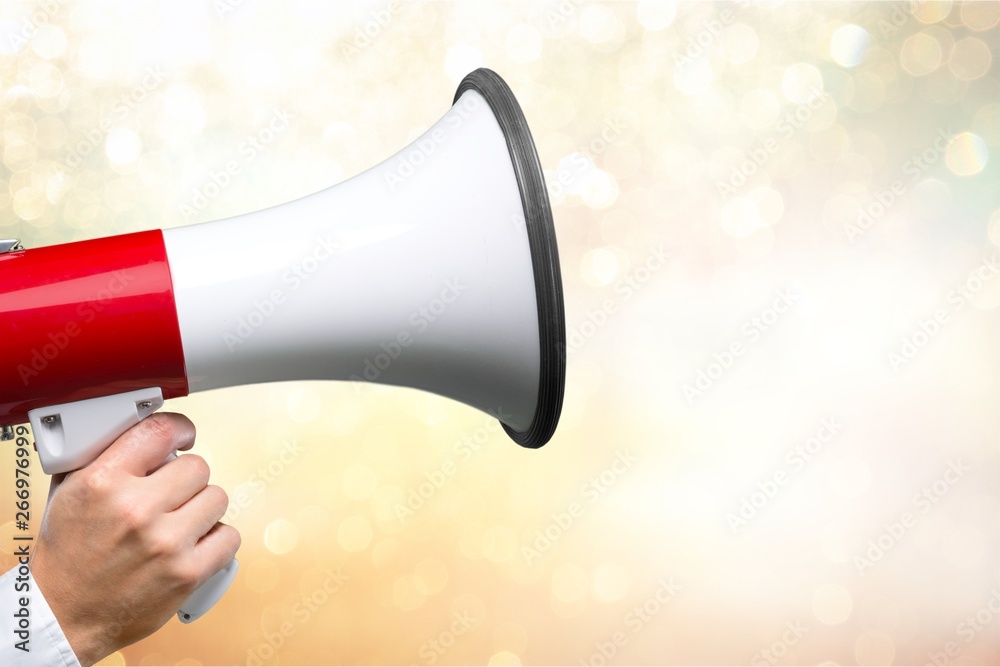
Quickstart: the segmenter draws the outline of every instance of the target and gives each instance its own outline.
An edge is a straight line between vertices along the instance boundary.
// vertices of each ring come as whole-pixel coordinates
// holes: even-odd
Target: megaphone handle
[[[28,412],[41,465],[46,474],[55,474],[79,469],[92,461],[122,434],[164,405],[162,393],[158,387],[151,388],[34,409]],[[204,615],[222,596],[230,586],[238,570],[238,562],[234,559],[190,595],[177,614],[182,623],[190,623]],[[160,466],[177,457],[175,452],[168,455]]]
[[[182,605],[177,614],[178,619],[185,624],[195,621],[206,613],[221,599],[232,583],[239,569],[239,562],[234,558],[227,565],[217,572],[191,594]],[[177,458],[177,452],[171,452],[156,469]]]

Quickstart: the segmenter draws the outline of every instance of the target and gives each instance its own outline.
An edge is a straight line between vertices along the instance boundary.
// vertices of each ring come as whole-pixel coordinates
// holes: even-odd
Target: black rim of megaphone
[[[533,266],[539,327],[540,367],[538,396],[534,418],[526,431],[518,431],[503,423],[504,430],[515,442],[524,447],[537,448],[547,443],[554,432],[560,416],[564,392],[566,357],[564,308],[561,275],[552,213],[542,170],[534,143],[522,111],[511,90],[500,76],[491,70],[480,68],[467,75],[460,84],[455,96],[455,103],[466,91],[475,90],[487,101],[504,134],[520,192]]]

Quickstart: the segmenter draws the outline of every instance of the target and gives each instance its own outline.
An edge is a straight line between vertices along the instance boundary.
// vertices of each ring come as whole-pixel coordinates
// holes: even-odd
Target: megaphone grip
[[[560,416],[564,393],[566,358],[566,337],[562,281],[554,226],[548,194],[536,149],[524,115],[513,93],[501,77],[490,69],[480,68],[467,75],[460,84],[455,96],[455,102],[468,90],[476,91],[487,101],[504,134],[520,192],[532,258],[539,329],[540,357],[539,389],[535,414],[529,427],[521,433],[505,424],[504,429],[513,440],[524,447],[537,448],[548,442],[554,432]]]
[[[204,583],[192,592],[181,606],[177,613],[178,619],[183,623],[187,624],[197,620],[206,613],[221,599],[232,583],[239,569],[239,562],[234,558],[224,567],[213,575]],[[158,468],[177,458],[177,452],[171,452],[158,467]]]

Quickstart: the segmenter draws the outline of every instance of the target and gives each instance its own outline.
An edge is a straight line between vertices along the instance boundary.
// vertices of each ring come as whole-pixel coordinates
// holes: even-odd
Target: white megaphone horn
[[[0,331],[4,356],[0,371],[0,424],[3,440],[18,435],[12,427],[30,421],[42,467],[49,474],[74,470],[88,464],[130,427],[159,408],[167,398],[236,385],[289,380],[358,380],[417,388],[455,399],[497,417],[510,437],[523,447],[540,447],[552,437],[561,412],[565,374],[565,328],[561,278],[550,205],[538,157],[521,109],[507,85],[492,71],[480,68],[461,81],[451,110],[417,140],[391,158],[342,184],[276,207],[220,221],[25,250],[16,240],[0,241]],[[185,623],[200,617],[222,596],[236,572],[235,560],[193,594],[178,613]]]

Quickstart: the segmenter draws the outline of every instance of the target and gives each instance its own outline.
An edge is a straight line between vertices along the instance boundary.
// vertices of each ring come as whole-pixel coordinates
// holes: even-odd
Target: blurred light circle
[[[425,594],[420,591],[415,578],[411,575],[405,575],[400,577],[394,582],[392,594],[393,604],[398,608],[405,611],[412,611],[422,606],[426,598]]]
[[[507,651],[501,651],[492,655],[487,663],[491,667],[511,666],[516,667],[522,665],[520,658],[514,653]]]
[[[598,45],[614,40],[621,30],[620,22],[615,12],[606,5],[594,3],[587,3],[582,6],[579,17],[578,28],[582,37],[591,44]]]
[[[676,64],[674,68],[673,81],[676,88],[685,95],[693,96],[705,92],[710,86],[714,76],[713,68],[705,58],[694,58]]]
[[[449,572],[447,566],[439,560],[433,559],[426,559],[417,564],[414,573],[415,583],[418,589],[423,593],[427,595],[437,594],[443,590],[447,584],[449,579]]]
[[[931,73],[940,66],[942,59],[942,48],[939,42],[933,37],[925,32],[920,32],[911,36],[904,42],[900,55],[900,63],[907,72],[915,76],[922,76]]]
[[[15,214],[24,221],[33,221],[40,218],[47,207],[47,202],[42,192],[33,188],[22,188],[13,194],[12,206]]]
[[[109,43],[102,35],[96,33],[91,36],[84,37],[75,48],[76,62],[76,68],[85,78],[103,79],[109,77],[114,63],[114,54]]]
[[[895,655],[895,648],[892,638],[882,632],[869,631],[861,634],[855,642],[855,657],[859,665],[892,665]]]
[[[489,560],[496,563],[507,561],[514,557],[517,553],[518,540],[515,531],[507,525],[497,525],[491,527],[484,532],[482,538],[482,553]]]
[[[121,165],[129,164],[137,160],[141,153],[142,146],[141,141],[136,133],[127,128],[114,128],[108,135],[105,141],[105,152],[110,161],[114,164]]]
[[[597,248],[586,253],[583,257],[581,263],[581,277],[587,284],[597,287],[602,287],[612,284],[617,278],[621,269],[617,253],[609,248]]]
[[[512,61],[519,64],[527,64],[535,61],[540,57],[544,42],[541,34],[534,27],[525,25],[513,26],[507,34],[506,41],[506,49],[507,57]]]
[[[31,48],[37,55],[45,59],[50,60],[57,58],[63,55],[67,46],[67,38],[65,32],[57,26],[53,25],[41,25],[37,30],[31,40]]]
[[[29,79],[29,85],[34,93],[39,97],[52,97],[58,95],[63,88],[63,76],[61,70],[46,62],[38,64],[31,68]]]
[[[968,132],[964,132],[955,136],[949,144],[946,150],[946,163],[950,171],[959,176],[973,176],[982,171],[988,160],[988,150],[986,144],[978,135]]]
[[[628,572],[623,566],[613,563],[606,563],[595,568],[592,579],[593,596],[603,603],[613,603],[624,599],[630,588],[630,578]]]
[[[640,24],[647,30],[655,31],[663,29],[667,27],[674,21],[676,14],[676,3],[662,0],[639,0],[637,8],[637,17]]]
[[[1000,209],[995,209],[992,214],[991,213],[987,235],[994,245],[1000,247]]]
[[[763,226],[763,222],[757,204],[751,199],[747,197],[732,197],[723,204],[720,222],[722,229],[732,237],[737,238],[748,237]]]
[[[933,2],[916,2],[908,6],[910,11],[921,23],[928,24],[936,23],[946,18],[952,9],[952,0],[942,0]]]
[[[276,563],[269,559],[263,558],[257,558],[243,564],[242,568],[244,575],[244,579],[248,588],[255,593],[262,594],[266,593],[274,589],[280,579],[281,570]]]
[[[991,52],[986,43],[976,37],[967,37],[955,43],[949,62],[949,69],[957,78],[967,81],[976,79],[986,74],[991,66]]]
[[[745,257],[752,258],[762,257],[772,250],[774,245],[775,235],[773,231],[767,227],[761,227],[747,236],[736,238],[735,243],[738,252]]]
[[[769,127],[777,121],[780,110],[780,103],[776,95],[769,90],[761,88],[747,92],[742,98],[740,104],[740,113],[743,123],[748,127],[757,130]]]
[[[758,214],[762,223],[769,226],[778,222],[783,214],[784,208],[784,202],[780,193],[775,189],[768,187],[760,187],[752,189],[748,194],[749,198],[756,204]]]
[[[371,497],[374,492],[377,485],[377,476],[371,467],[363,464],[356,464],[347,468],[344,472],[342,478],[341,485],[344,495],[353,500],[363,500]]]
[[[573,563],[569,563],[556,568],[551,577],[551,588],[553,596],[561,602],[576,602],[585,597],[588,591],[589,583],[586,571],[581,567]]]
[[[991,146],[1000,146],[1000,103],[995,102],[982,105],[976,112],[972,124],[972,131],[982,137],[987,144]]]
[[[337,532],[337,541],[344,550],[350,552],[359,552],[364,550],[370,544],[372,536],[372,529],[370,523],[365,517],[358,516],[348,518],[341,522]]]
[[[501,651],[505,650],[517,654],[521,653],[527,648],[527,634],[523,626],[514,622],[503,622],[496,624],[493,630],[493,646],[495,650]]]
[[[737,65],[747,63],[756,56],[759,46],[759,41],[756,31],[746,24],[738,23],[727,27],[720,38],[720,53],[727,62]]]
[[[291,522],[283,518],[279,518],[269,523],[264,532],[264,542],[267,549],[273,553],[280,555],[287,553],[293,550],[297,544],[298,540],[298,532],[296,526]]]
[[[803,104],[812,100],[823,91],[824,82],[821,74],[815,66],[804,63],[797,63],[786,68],[783,74],[781,87],[783,95],[790,101],[797,104]]]
[[[590,208],[601,209],[610,207],[617,199],[620,191],[616,179],[610,174],[602,170],[595,170],[591,177],[586,182],[582,195],[583,202]]]
[[[845,67],[855,67],[864,60],[871,41],[869,33],[863,28],[853,24],[848,24],[840,27],[832,34],[830,46],[830,56],[838,64]]]
[[[850,616],[853,605],[852,597],[848,590],[837,584],[829,583],[819,586],[814,592],[812,608],[814,614],[818,620],[827,625],[834,625],[844,622]]]
[[[964,2],[960,4],[960,16],[964,25],[970,29],[979,32],[989,30],[997,25],[1000,21],[1000,3],[994,2]]]

